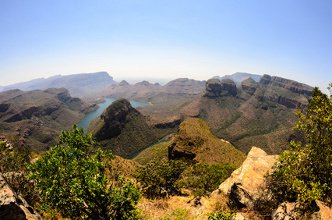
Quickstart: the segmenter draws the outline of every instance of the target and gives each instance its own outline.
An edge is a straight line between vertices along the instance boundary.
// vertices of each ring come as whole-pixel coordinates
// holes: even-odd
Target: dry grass
[[[200,205],[195,205],[195,198],[192,196],[173,196],[168,199],[149,200],[144,198],[140,201],[138,205],[144,218],[150,220],[201,220],[208,219],[209,214],[219,211],[227,213],[231,211],[228,205],[228,197],[222,194],[215,193],[208,197],[204,197],[200,198]]]
[[[207,198],[202,198],[201,201],[202,205],[196,206],[193,203],[193,197],[173,196],[168,199],[151,200],[143,199],[140,201],[138,205],[142,212],[143,218],[151,220],[177,220],[192,219],[194,220],[207,219],[208,213],[205,206],[208,202]]]

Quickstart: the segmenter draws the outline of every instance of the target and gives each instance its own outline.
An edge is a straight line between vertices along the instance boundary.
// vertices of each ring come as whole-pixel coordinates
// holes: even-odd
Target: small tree
[[[29,166],[30,175],[30,179],[34,181],[38,190],[40,191],[41,201],[44,209],[54,209],[59,212],[65,217],[78,218],[101,219],[133,219],[137,217],[138,213],[136,204],[140,196],[139,192],[132,183],[124,179],[110,180],[106,178],[106,169],[107,161],[113,158],[112,154],[103,151],[99,149],[95,151],[96,143],[90,134],[84,134],[83,129],[78,129],[75,125],[72,131],[63,131],[58,144],[45,153],[45,155],[33,164]]]
[[[295,127],[305,134],[306,143],[299,143],[291,142],[292,149],[281,154],[279,161],[276,165],[275,170],[271,177],[271,188],[274,193],[275,197],[278,201],[286,200],[299,202],[303,210],[308,209],[314,200],[319,199],[332,205],[332,116],[332,103],[328,96],[322,93],[318,88],[313,88],[312,97],[309,101],[307,110],[303,113],[298,113],[299,121]]]

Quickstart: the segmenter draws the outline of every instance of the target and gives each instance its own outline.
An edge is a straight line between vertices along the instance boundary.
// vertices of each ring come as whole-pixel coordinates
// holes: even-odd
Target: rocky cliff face
[[[275,76],[263,75],[262,79],[261,79],[260,83],[265,92],[262,98],[266,99],[273,102],[286,106],[288,108],[305,108],[307,104],[307,98],[311,96],[311,92],[313,88],[307,85],[291,80]]]
[[[311,94],[312,87],[290,80],[267,75],[263,75],[259,82],[249,78],[242,81],[241,86],[237,88],[233,81],[221,81],[218,79],[211,79],[206,82],[206,87],[205,94],[199,101],[193,102],[183,108],[185,110],[191,107],[191,112],[195,112],[197,116],[207,121],[214,134],[221,138],[231,141],[237,147],[245,152],[250,152],[248,146],[258,145],[269,153],[276,154],[287,148],[290,138],[294,136],[292,128],[296,121],[296,118],[293,112],[296,108],[305,109],[308,102],[309,94]],[[192,111],[193,107],[197,111]],[[189,111],[183,111],[184,114]]]
[[[63,89],[48,89],[43,91],[37,90],[28,92],[24,92],[19,90],[13,90],[0,93],[0,124],[3,129],[2,134],[5,135],[15,136],[16,139],[22,140],[22,143],[29,145],[36,149],[42,149],[54,142],[61,130],[70,128],[73,124],[78,122],[84,115],[83,112],[89,109],[89,105],[77,98],[72,98],[67,89],[61,88]],[[29,130],[29,132],[24,132],[25,130]]]
[[[206,83],[206,89],[205,96],[208,97],[218,97],[230,95],[231,96],[236,96],[237,94],[237,90],[235,82],[229,79],[225,79],[221,80],[217,79],[209,79]]]
[[[241,86],[242,90],[250,95],[253,95],[254,94],[256,90],[259,85],[258,83],[251,78],[249,78],[247,79],[243,81],[242,80]]]
[[[291,91],[292,92],[308,96],[311,96],[311,93],[313,88],[305,84],[301,83],[291,80],[280,77],[275,76],[263,75],[262,79],[261,79],[260,83],[266,85],[270,85],[287,89]]]

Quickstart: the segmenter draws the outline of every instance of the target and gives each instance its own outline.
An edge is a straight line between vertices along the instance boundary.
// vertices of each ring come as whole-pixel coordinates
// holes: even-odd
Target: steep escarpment
[[[55,137],[59,135],[60,131],[64,129],[69,129],[73,124],[78,122],[84,115],[84,112],[88,110],[90,106],[85,103],[80,99],[71,97],[67,89],[53,89],[55,88],[42,91],[38,90],[27,92],[19,90],[12,90],[0,93],[0,115],[1,135],[10,136],[16,143],[28,145],[32,147],[36,150],[41,150],[45,149],[55,141]]]
[[[228,140],[232,143],[239,149],[247,153],[250,146],[258,145],[269,153],[279,153],[288,147],[289,140],[292,138],[300,138],[300,136],[292,130],[292,128],[296,120],[294,113],[296,109],[304,109],[308,103],[308,99],[311,93],[312,87],[290,80],[278,77],[273,77],[268,75],[264,75],[259,82],[249,78],[242,81],[240,86],[236,86],[236,82],[229,80],[211,79],[206,82],[206,88],[205,95],[193,104],[187,105],[196,108],[197,115],[207,121],[214,134],[221,138]],[[184,110],[189,109],[185,106]],[[183,111],[184,114],[189,111]]]
[[[93,121],[88,129],[95,137],[99,141],[107,148],[110,148],[116,154],[128,158],[150,145],[158,141],[163,135],[167,134],[168,130],[155,128],[154,126],[149,124],[147,118],[130,105],[128,101],[124,99],[121,99],[116,101],[105,110],[102,115]]]
[[[211,79],[206,82],[206,89],[205,96],[208,97],[217,97],[230,95],[232,96],[236,96],[237,94],[237,90],[235,82],[229,79],[225,79],[221,80],[217,79]]]

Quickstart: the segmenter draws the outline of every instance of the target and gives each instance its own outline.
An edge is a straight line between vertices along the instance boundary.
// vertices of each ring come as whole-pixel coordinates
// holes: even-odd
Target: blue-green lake
[[[87,130],[89,126],[90,122],[102,114],[105,109],[115,101],[118,99],[114,98],[105,98],[105,102],[98,104],[99,107],[94,111],[92,112],[87,113],[85,116],[77,125],[80,128],[84,128],[82,129]],[[134,100],[130,100],[131,105],[135,108],[140,107],[144,107],[144,106],[148,105],[148,103]]]

